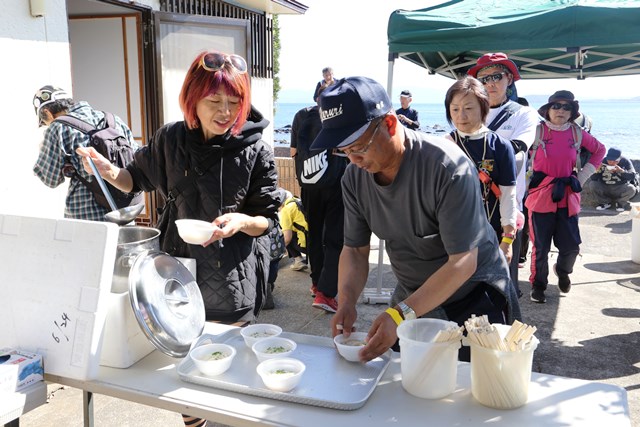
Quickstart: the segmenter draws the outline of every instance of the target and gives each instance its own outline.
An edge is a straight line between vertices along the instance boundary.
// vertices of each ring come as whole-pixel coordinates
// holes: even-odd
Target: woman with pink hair
[[[157,224],[161,231],[161,249],[173,256],[195,258],[197,263],[197,280],[205,305],[206,319],[225,323],[250,322],[256,318],[265,300],[270,251],[268,232],[278,220],[278,210],[282,197],[277,190],[277,175],[273,151],[262,139],[262,133],[269,123],[251,104],[250,78],[246,61],[239,55],[210,51],[198,54],[187,72],[179,98],[184,120],[167,124],[157,130],[152,140],[135,153],[133,162],[123,169],[117,168],[93,149],[80,149],[79,154],[91,156],[104,179],[123,191],[157,191],[166,201]],[[178,236],[175,219],[204,219],[217,227],[212,236],[204,245],[187,244]],[[89,171],[88,160],[84,159],[85,169]]]

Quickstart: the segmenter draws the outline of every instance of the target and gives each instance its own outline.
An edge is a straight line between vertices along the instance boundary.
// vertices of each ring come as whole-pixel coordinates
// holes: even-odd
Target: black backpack
[[[123,168],[133,160],[134,149],[127,138],[116,127],[114,115],[108,112],[103,112],[104,118],[100,123],[104,123],[104,127],[97,127],[73,116],[65,115],[58,117],[54,120],[63,123],[89,136],[88,146],[92,147],[116,166]],[[64,168],[64,175],[70,177],[75,176],[92,192],[97,203],[110,210],[112,210],[96,179],[86,180],[67,159]],[[142,203],[142,193],[125,193],[106,182],[106,184],[118,208]]]

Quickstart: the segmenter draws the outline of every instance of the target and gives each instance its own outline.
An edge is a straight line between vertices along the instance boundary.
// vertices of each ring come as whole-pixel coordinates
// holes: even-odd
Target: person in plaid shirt
[[[58,116],[65,115],[72,116],[97,126],[104,117],[104,113],[93,109],[86,101],[76,102],[62,89],[50,85],[46,85],[38,90],[33,99],[33,104],[40,126],[49,126],[44,133],[44,139],[41,145],[38,158],[33,168],[35,175],[46,185],[51,188],[55,188],[65,182],[65,177],[71,178],[66,198],[64,217],[69,218],[99,221],[105,221],[104,215],[109,211],[97,203],[91,191],[77,178],[66,164],[73,166],[78,173],[88,180],[94,179],[84,169],[78,156],[75,151],[79,146],[86,146],[89,141],[89,137],[83,133],[67,125],[53,120]],[[117,126],[125,137],[129,140],[134,149],[138,148],[131,131],[121,119],[114,115]]]

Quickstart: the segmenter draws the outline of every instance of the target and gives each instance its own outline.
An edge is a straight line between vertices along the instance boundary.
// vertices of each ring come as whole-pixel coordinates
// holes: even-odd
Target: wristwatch
[[[402,301],[398,303],[398,307],[401,309],[403,316],[404,320],[413,320],[417,318],[415,311],[405,303]]]

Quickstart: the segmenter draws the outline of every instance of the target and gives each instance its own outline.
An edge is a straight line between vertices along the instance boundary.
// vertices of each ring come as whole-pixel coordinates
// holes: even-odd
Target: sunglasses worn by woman
[[[566,111],[572,111],[573,109],[572,105],[564,103],[555,103],[551,105],[550,108],[554,110],[558,110],[562,109]]]
[[[227,63],[230,64],[233,69],[240,73],[246,73],[248,69],[247,64],[244,58],[238,55],[233,54],[229,55],[217,52],[209,52],[202,56],[200,63],[203,68],[208,71],[215,72],[223,68]]]
[[[482,77],[478,77],[478,80],[484,85],[485,85],[491,82],[497,82],[502,80],[502,78],[507,74],[503,72],[499,72],[501,73],[492,74],[487,76]]]

